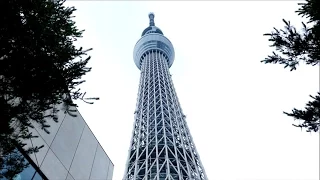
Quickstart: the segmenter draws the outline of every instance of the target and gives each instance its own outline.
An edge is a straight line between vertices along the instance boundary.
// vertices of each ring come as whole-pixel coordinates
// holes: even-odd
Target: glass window
[[[23,171],[18,174],[14,175],[16,176],[11,180],[43,180],[43,178],[42,178],[31,164],[30,164],[24,169],[23,170]],[[15,154],[13,155],[19,155],[19,156],[21,155],[25,157],[22,153],[17,149],[15,149],[13,153]],[[0,178],[0,180],[9,180],[6,178]],[[29,161],[25,158],[24,158],[24,161]]]
[[[21,173],[17,174],[13,179],[14,180],[31,180],[35,172],[35,170],[30,164],[28,167],[24,169]]]
[[[42,178],[36,171],[36,173],[32,180],[42,180]]]

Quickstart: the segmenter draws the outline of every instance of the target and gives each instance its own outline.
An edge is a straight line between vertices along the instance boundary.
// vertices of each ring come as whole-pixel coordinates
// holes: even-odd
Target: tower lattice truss
[[[169,60],[167,54],[160,50],[149,50],[144,53],[140,60],[141,75],[135,117],[134,126],[124,180],[203,180],[207,179],[186,122],[175,91],[169,71]]]

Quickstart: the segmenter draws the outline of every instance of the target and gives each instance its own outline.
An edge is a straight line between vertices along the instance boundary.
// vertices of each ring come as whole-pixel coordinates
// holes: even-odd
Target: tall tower
[[[134,61],[137,67],[141,70],[141,74],[135,115],[134,125],[127,163],[125,171],[124,180],[206,180],[207,178],[194,144],[177,97],[172,81],[169,70],[174,60],[174,49],[172,43],[165,37],[160,29],[154,25],[154,14],[150,12],[149,17],[150,22],[148,27],[143,31],[142,36],[136,44],[134,48]]]

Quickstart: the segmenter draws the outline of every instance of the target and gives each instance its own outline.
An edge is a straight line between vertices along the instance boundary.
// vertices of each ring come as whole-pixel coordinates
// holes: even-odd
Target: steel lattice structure
[[[164,36],[162,32],[154,23],[154,14],[150,12],[149,16],[150,22],[150,26],[143,31],[142,36],[135,46],[134,53],[134,58],[136,66],[141,70],[141,75],[138,94],[134,126],[125,173],[124,180],[206,180],[207,178],[194,144],[177,97],[169,71],[169,67],[172,65],[174,58],[174,50],[170,41]]]

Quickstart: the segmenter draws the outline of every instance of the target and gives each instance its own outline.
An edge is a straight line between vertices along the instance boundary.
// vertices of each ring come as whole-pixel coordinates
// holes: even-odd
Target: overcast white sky
[[[148,12],[155,12],[155,23],[173,43],[176,52],[175,61],[170,70],[177,93],[202,162],[210,180],[319,180],[319,134],[310,134],[292,126],[293,120],[281,112],[290,111],[293,107],[302,108],[309,99],[309,94],[315,95],[319,87],[319,71],[317,67],[300,66],[297,71],[291,72],[281,65],[265,64],[259,62],[272,52],[267,38],[261,35],[271,31],[273,27],[283,27],[282,17],[300,25],[300,19],[294,12],[297,8],[297,1],[255,1],[205,1],[173,2],[89,1],[78,1],[68,0],[65,5],[77,7],[75,21],[80,29],[85,29],[84,37],[79,43],[86,48],[94,48],[90,53],[92,58],[89,64],[93,69],[85,78],[87,82],[81,87],[88,92],[88,96],[97,96],[102,98],[93,105],[80,103],[80,112],[111,159],[115,166],[113,180],[122,179],[131,137],[140,74],[133,61],[133,47],[140,37],[142,32],[148,25]]]

